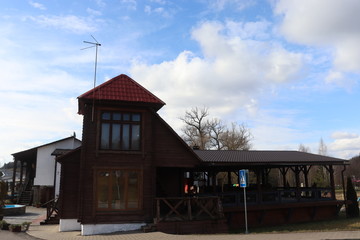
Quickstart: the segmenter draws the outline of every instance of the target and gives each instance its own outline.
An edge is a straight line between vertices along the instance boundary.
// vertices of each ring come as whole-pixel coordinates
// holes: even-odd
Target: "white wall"
[[[59,196],[60,192],[60,184],[61,168],[61,164],[57,162],[56,165],[57,163],[56,171],[56,175],[55,190],[55,197],[57,198]]]
[[[60,219],[59,226],[59,230],[60,232],[73,231],[81,231],[81,224],[76,220],[78,219]]]
[[[69,138],[62,141],[60,141],[40,147],[37,150],[36,174],[34,181],[34,185],[43,186],[54,186],[55,160],[55,156],[51,156],[55,149],[73,149],[79,147],[82,143],[74,138]],[[58,170],[56,183],[58,184],[60,180],[60,176]],[[57,189],[59,188],[57,185]]]
[[[103,234],[117,232],[124,231],[122,232],[137,230],[141,229],[141,227],[146,225],[146,223],[130,223],[128,224],[82,224],[81,227],[81,235],[86,236],[90,235]]]

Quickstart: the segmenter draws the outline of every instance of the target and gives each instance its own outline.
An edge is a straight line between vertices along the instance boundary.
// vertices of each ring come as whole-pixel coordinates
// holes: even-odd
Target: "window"
[[[106,171],[102,170],[97,172],[97,208],[105,210],[137,210],[141,208],[140,204],[141,204],[140,194],[141,186],[141,172],[137,170],[112,170]]]
[[[141,141],[140,134],[141,115],[138,113],[109,112],[108,112],[102,112],[101,117],[101,131],[100,148],[102,149],[131,151],[131,150],[135,151],[140,150],[140,143]]]

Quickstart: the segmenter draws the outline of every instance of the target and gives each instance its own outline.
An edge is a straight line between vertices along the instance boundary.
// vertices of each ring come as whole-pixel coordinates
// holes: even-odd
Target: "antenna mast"
[[[97,63],[98,51],[98,47],[102,45],[91,35],[95,42],[83,41],[84,43],[91,44],[92,46],[81,49],[82,50],[83,50],[94,47],[96,48],[95,60],[94,71],[93,89],[95,89],[96,85],[97,69]],[[95,91],[94,93],[92,109],[92,123],[94,120],[94,113],[95,95]]]

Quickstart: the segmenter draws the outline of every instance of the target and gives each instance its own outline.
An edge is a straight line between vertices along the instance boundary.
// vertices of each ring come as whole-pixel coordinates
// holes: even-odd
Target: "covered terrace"
[[[183,173],[183,197],[204,199],[218,197],[220,205],[215,208],[218,212],[208,216],[226,219],[228,227],[235,229],[244,226],[244,198],[243,189],[239,187],[238,171],[242,169],[249,169],[249,184],[246,190],[246,197],[248,208],[248,222],[250,226],[272,225],[335,218],[345,201],[336,199],[335,188],[335,166],[341,166],[340,175],[348,164],[346,160],[319,155],[296,151],[227,151],[205,150],[193,150],[201,160],[201,164],[194,169],[185,169]],[[209,207],[209,212],[213,213],[215,204],[200,206],[205,213],[204,207]],[[161,204],[157,204],[157,212],[161,213]],[[344,190],[343,175],[341,183]],[[176,206],[177,201],[173,201],[173,206]],[[189,214],[189,209],[188,211],[183,214]],[[177,209],[172,208],[172,212]]]

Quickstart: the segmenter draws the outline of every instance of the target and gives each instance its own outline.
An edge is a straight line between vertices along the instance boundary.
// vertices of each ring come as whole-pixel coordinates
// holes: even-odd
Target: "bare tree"
[[[205,119],[208,115],[208,108],[204,107],[200,109],[197,107],[185,112],[185,116],[183,118],[179,118],[186,124],[182,130],[184,134],[184,140],[191,146],[197,146],[201,149],[206,149],[206,142],[207,144],[209,138],[208,133],[208,127],[206,122]]]
[[[244,125],[245,124],[237,125],[239,124],[233,122],[231,125],[231,128],[227,130],[220,136],[220,140],[222,144],[222,149],[227,150],[248,150],[252,147],[251,146],[250,142],[252,138],[252,136],[250,132]]]
[[[252,147],[250,143],[252,136],[249,129],[246,128],[244,124],[239,125],[236,123],[232,123],[230,129],[219,119],[215,118],[209,119],[205,119],[209,116],[208,108],[204,107],[200,109],[196,107],[190,110],[185,112],[185,116],[181,119],[185,125],[182,130],[183,132],[183,139],[191,146],[197,146],[202,150],[206,149],[227,150],[248,150]]]
[[[327,169],[323,166],[318,166],[318,167],[316,170],[315,177],[315,181],[317,181],[319,186],[325,187],[329,185],[329,177]],[[327,154],[327,147],[322,138],[321,138],[319,143],[318,154],[321,155],[326,156]]]
[[[300,144],[298,150],[298,151],[303,152],[309,153],[311,152],[310,147],[303,145],[305,144]],[[308,171],[307,176],[308,180],[309,178],[311,183],[312,180],[314,175],[315,170],[310,166],[311,167],[307,170],[306,171]],[[307,181],[305,181],[306,179],[305,172],[303,172],[305,173],[300,175],[300,181],[303,183]],[[289,177],[290,175],[290,179],[295,179],[295,174],[294,172],[290,172]]]
[[[215,119],[208,120],[207,123],[209,137],[209,142],[210,148],[214,148],[218,150],[222,150],[223,148],[222,137],[224,134],[226,130],[226,128],[225,126],[220,119],[214,118]]]
[[[321,155],[326,156],[327,154],[327,147],[322,138],[321,137],[319,144],[318,154]]]
[[[309,153],[311,152],[309,147],[306,146],[302,144],[300,144],[299,147],[298,151],[299,150],[300,152],[304,152]]]

